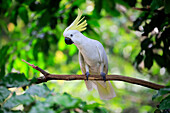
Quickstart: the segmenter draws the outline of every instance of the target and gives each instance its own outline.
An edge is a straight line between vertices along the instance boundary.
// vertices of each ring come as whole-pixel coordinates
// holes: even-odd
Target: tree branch
[[[49,80],[86,80],[86,76],[84,75],[59,75],[51,74],[45,71],[37,66],[33,66],[35,65],[29,63],[24,60],[21,60],[26,63],[30,66],[42,73],[45,77],[41,77],[37,78],[37,82],[36,82],[37,84],[41,83],[46,82]],[[107,75],[106,78],[107,81],[113,80],[116,81],[122,81],[130,83],[139,85],[153,89],[158,90],[161,88],[163,88],[166,86],[162,85],[161,85],[147,81],[135,78],[119,75]],[[88,79],[91,80],[103,80],[103,78],[101,76],[97,75],[90,75]]]
[[[141,8],[133,7],[131,8],[136,10],[143,11],[150,11],[151,10],[150,7],[146,8]]]

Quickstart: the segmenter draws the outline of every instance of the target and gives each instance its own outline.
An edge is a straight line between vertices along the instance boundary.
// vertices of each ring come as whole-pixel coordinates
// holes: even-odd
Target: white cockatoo
[[[93,90],[93,88],[97,90],[98,90],[99,94],[101,99],[106,100],[112,99],[112,98],[116,96],[113,88],[110,82],[108,80],[106,83],[106,75],[108,71],[108,62],[106,53],[103,46],[99,41],[88,38],[80,32],[85,30],[87,25],[86,20],[83,21],[84,17],[82,18],[81,19],[82,13],[78,8],[78,15],[77,17],[70,26],[66,28],[63,34],[65,38],[65,43],[69,45],[71,44],[75,44],[79,50],[79,62],[82,73],[86,75],[87,79],[85,82],[88,90],[89,91]],[[88,80],[88,76],[90,76],[90,74],[93,75],[98,75],[103,77],[104,81],[96,81]]]

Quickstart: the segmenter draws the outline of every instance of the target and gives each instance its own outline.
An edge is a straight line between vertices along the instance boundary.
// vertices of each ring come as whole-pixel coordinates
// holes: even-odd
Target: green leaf
[[[162,5],[163,7],[163,0],[152,0],[151,6],[151,10],[155,10],[161,7]]]
[[[49,95],[50,93],[51,95],[51,92],[49,88],[44,84],[42,85],[32,85],[27,91],[26,89],[26,93],[34,96],[36,95],[40,97],[45,97]]]
[[[168,96],[161,101],[159,107],[159,109],[163,110],[166,109],[170,109],[170,95]]]
[[[17,22],[18,10],[16,7],[14,10],[12,10],[10,18],[10,21],[16,25],[17,25]]]
[[[158,94],[153,95],[152,100],[154,100],[156,98],[164,95],[170,93],[170,86],[166,86],[165,88],[161,88],[157,93]]]
[[[6,10],[6,12],[8,8],[9,8],[12,1],[13,0],[1,0],[0,7],[2,9]]]
[[[55,111],[54,110],[50,108],[49,103],[37,102],[36,105],[33,106],[29,112],[30,113],[55,113]]]
[[[99,14],[99,16],[102,8],[102,1],[100,0],[95,0],[94,3],[95,1],[95,6],[94,11],[97,13],[95,14]]]
[[[9,49],[9,47],[10,46],[7,45],[3,46],[0,50],[0,59],[1,59],[0,63],[0,67],[5,64],[6,60],[8,57],[7,58],[7,53]]]
[[[7,45],[3,46],[0,50],[0,58],[4,58],[3,57],[7,52],[9,48],[9,47],[10,46]]]
[[[120,16],[120,13],[116,10],[115,5],[116,7],[116,4],[114,0],[104,0],[103,3],[103,8],[110,14],[114,17],[119,16]]]
[[[164,57],[157,54],[154,54],[154,58],[157,63],[160,67],[164,67],[166,63],[165,64],[165,59],[163,58]]]
[[[108,111],[104,108],[95,108],[93,111],[93,113],[108,113]]]
[[[7,100],[5,104],[2,106],[5,108],[10,109],[17,106],[21,104],[26,105],[28,105],[34,101],[34,100],[29,94],[17,95],[14,93],[11,98]]]
[[[136,58],[135,61],[138,65],[141,63],[144,57],[144,56],[139,53]]]
[[[5,64],[1,66],[0,69],[0,79],[2,79],[4,77],[5,73]]]
[[[69,109],[73,108],[77,108],[79,104],[81,101],[80,99],[76,99],[71,97],[71,96],[67,94],[62,94],[64,95],[58,95],[52,96],[47,99],[47,102],[51,104],[49,105],[58,104],[64,106],[64,107]]]
[[[24,73],[20,74],[22,73],[10,73],[6,75],[2,80],[2,84],[6,86],[7,87],[21,87],[29,84],[30,83],[28,79],[25,77]]]
[[[98,106],[102,104],[96,103],[92,103],[94,104],[89,104],[83,107],[85,108],[82,109],[88,109],[86,110],[91,109],[95,109],[96,107],[100,107]]]
[[[168,14],[170,13],[170,0],[165,0],[165,4],[164,2],[165,6],[165,13]]]
[[[11,72],[14,64],[14,60],[12,60],[8,66],[7,68],[8,72]]]
[[[136,19],[133,23],[133,27],[131,27],[135,30],[139,30],[139,26],[142,24],[143,20],[144,19],[140,17]]]
[[[153,57],[151,53],[150,55],[146,55],[145,59],[144,60],[144,66],[149,69],[152,67],[153,63]]]
[[[83,3],[85,3],[85,0],[78,0],[74,1],[72,5],[74,6],[78,6]]]
[[[88,24],[94,27],[100,27],[100,26],[97,20],[96,19],[92,19],[88,21]]]
[[[0,86],[0,103],[1,103],[9,96],[10,92],[6,87]]]
[[[46,10],[38,20],[38,25],[39,27],[43,27],[48,24],[49,21],[51,17],[50,13],[47,11]]]
[[[152,44],[152,40],[151,42],[150,38],[147,38],[141,42],[141,46],[142,50],[144,50],[148,49],[149,44]]]
[[[18,10],[20,18],[24,21],[25,24],[28,24],[28,12],[26,8],[22,6],[22,8],[21,6]]]

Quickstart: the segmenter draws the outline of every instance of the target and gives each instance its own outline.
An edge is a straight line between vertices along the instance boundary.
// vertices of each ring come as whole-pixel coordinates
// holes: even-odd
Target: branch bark
[[[51,74],[45,71],[37,66],[36,66],[33,64],[31,64],[25,61],[25,60],[21,60],[26,63],[30,66],[42,73],[44,76],[45,77],[41,77],[37,78],[37,82],[36,82],[37,84],[49,81],[50,80],[86,80],[86,76],[84,75],[61,75]],[[119,75],[107,75],[106,77],[106,81],[112,81],[110,80],[118,81],[122,81],[130,83],[139,85],[149,88],[153,89],[158,90],[161,88],[163,88],[166,86],[162,85],[161,85],[147,81],[135,78]],[[103,80],[103,78],[101,76],[97,75],[90,75],[88,79],[91,80]]]

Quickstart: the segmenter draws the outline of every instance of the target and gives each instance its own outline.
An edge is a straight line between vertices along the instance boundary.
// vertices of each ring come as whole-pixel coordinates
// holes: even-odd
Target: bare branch
[[[37,66],[33,65],[35,64],[30,64],[30,63],[22,59],[22,61],[26,63],[30,66],[42,73],[45,77],[49,75],[50,74]]]
[[[149,6],[148,8],[141,8],[133,7],[133,9],[141,11],[150,11],[150,10]]]
[[[21,61],[24,61],[26,63],[30,66],[42,73],[45,77],[43,77],[37,78],[37,83],[36,81],[37,85],[39,83],[47,82],[49,80],[86,80],[86,76],[84,75],[62,75],[50,74],[37,66],[33,66],[35,65],[29,63],[24,60]],[[166,86],[162,85],[161,85],[147,81],[135,78],[119,75],[107,75],[106,77],[106,81],[112,81],[110,80],[118,81],[122,81],[130,83],[139,85],[153,89],[158,90],[161,88],[163,88]],[[90,75],[88,79],[91,80],[100,80],[100,81],[104,79],[101,76],[97,75]]]

